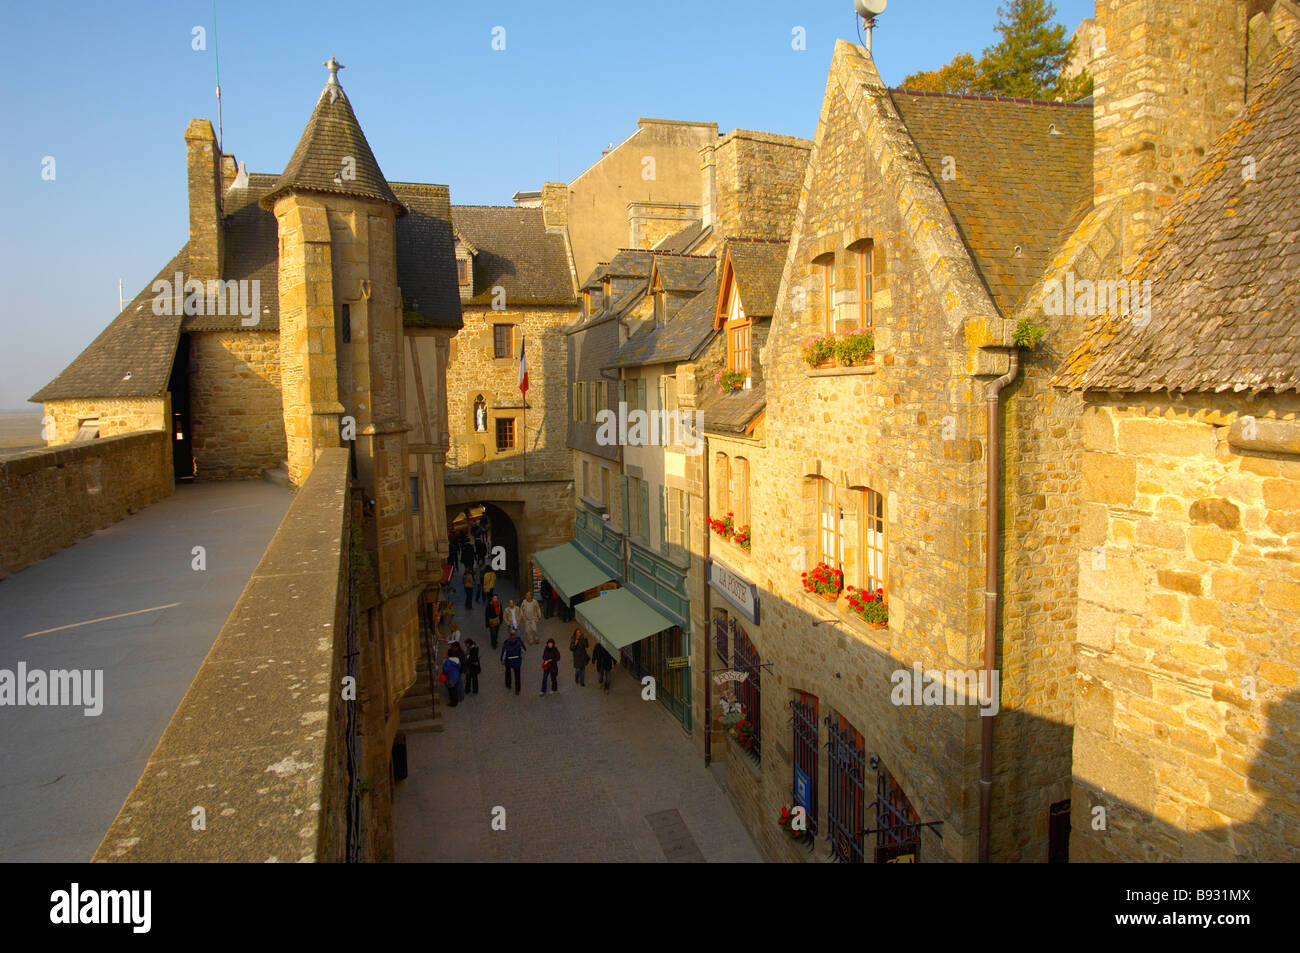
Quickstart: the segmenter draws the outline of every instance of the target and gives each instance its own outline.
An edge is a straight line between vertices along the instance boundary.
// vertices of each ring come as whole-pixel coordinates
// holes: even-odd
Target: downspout
[[[712,718],[711,676],[712,632],[713,618],[707,608],[711,601],[708,584],[706,580],[703,590],[705,625],[703,652],[704,656],[704,701],[703,720],[705,725],[704,742],[704,758],[706,767],[711,764],[712,757],[711,742],[713,729]],[[702,444],[702,483],[703,507],[706,523],[703,534],[702,558],[705,575],[707,580],[711,547],[710,532],[707,521],[710,517],[710,476],[711,464],[707,440],[701,424],[697,410],[695,421],[698,439]]]
[[[993,686],[992,675],[997,659],[998,642],[997,619],[999,604],[999,569],[1001,553],[999,508],[1001,500],[1000,485],[1000,468],[1002,451],[999,428],[1002,392],[1017,376],[1019,369],[1019,349],[1014,347],[1010,351],[1009,371],[989,384],[986,400],[987,414],[986,495],[987,499],[985,616],[983,658],[979,685]],[[979,785],[980,815],[978,859],[981,864],[990,861],[994,728],[995,714],[987,715],[981,713],[981,752]]]

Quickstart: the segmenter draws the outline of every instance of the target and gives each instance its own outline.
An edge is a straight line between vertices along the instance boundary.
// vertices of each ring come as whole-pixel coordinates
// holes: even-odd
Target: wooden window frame
[[[820,257],[815,263],[821,268],[823,280],[822,322],[825,335],[831,335],[835,334],[835,305],[834,301],[835,283],[835,259],[833,253]]]
[[[494,359],[509,359],[513,357],[514,325],[510,324],[493,324],[493,349]],[[501,354],[501,341],[502,331],[505,335],[506,352]]]
[[[715,457],[715,462],[720,468],[717,483],[719,489],[717,501],[719,507],[715,518],[721,518],[731,511],[730,503],[731,481],[731,468],[729,455],[723,452],[718,452]]]
[[[883,588],[886,603],[889,595],[888,574],[888,523],[885,498],[882,492],[867,487],[861,490],[859,517],[859,528],[861,539],[859,551],[860,588],[870,591]],[[876,576],[871,573],[872,554],[878,555],[880,575]],[[879,546],[871,544],[873,527]],[[879,516],[874,513],[872,502],[878,502]]]
[[[511,416],[496,417],[494,427],[495,445],[498,453],[506,453],[517,448],[517,429],[515,425],[515,418]],[[502,443],[503,427],[505,433],[508,437],[508,442],[503,447]]]
[[[733,284],[728,310],[728,316],[724,326],[726,336],[728,368],[729,372],[741,372],[749,376],[751,369],[751,343],[752,321],[744,312],[739,295]]]
[[[458,279],[458,284],[468,284],[470,279],[469,268],[469,262],[465,259],[457,259]]]
[[[873,296],[874,280],[874,242],[869,239],[864,239],[849,248],[856,255],[857,263],[858,330],[872,331],[874,324]]]
[[[835,486],[831,481],[823,477],[817,477],[817,538],[818,560],[837,570],[843,571],[845,550],[844,527],[844,510],[835,497]],[[833,536],[838,546],[838,553],[832,554],[827,552],[826,545],[828,533]],[[835,514],[834,527],[829,530],[825,524],[827,508],[833,508]]]
[[[750,495],[749,491],[750,473],[749,459],[743,457],[735,457],[736,466],[732,467],[732,477],[731,497],[734,522],[737,530],[750,523]]]

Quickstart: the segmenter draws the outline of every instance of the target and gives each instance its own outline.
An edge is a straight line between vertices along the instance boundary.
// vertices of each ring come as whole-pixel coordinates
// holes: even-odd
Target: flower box
[[[843,589],[843,572],[830,566],[823,562],[819,562],[812,571],[801,573],[801,583],[806,590],[830,601],[836,601]]]
[[[801,356],[806,365],[813,369],[863,366],[874,362],[875,343],[872,332],[863,328],[850,331],[816,337],[804,342],[801,352]]]
[[[868,625],[875,629],[884,629],[888,627],[888,609],[883,588],[872,591],[849,586],[846,591],[846,597],[849,609]]]

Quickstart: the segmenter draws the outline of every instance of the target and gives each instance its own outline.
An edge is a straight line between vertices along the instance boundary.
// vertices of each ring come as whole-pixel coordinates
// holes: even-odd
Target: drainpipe
[[[703,652],[704,656],[704,704],[703,719],[705,724],[704,757],[706,767],[711,764],[712,757],[711,742],[713,729],[711,707],[711,662],[713,631],[713,620],[708,608],[711,601],[707,580],[703,589],[705,624]],[[697,437],[702,446],[701,454],[703,506],[706,524],[703,536],[702,556],[704,571],[707,578],[711,547],[710,532],[707,521],[710,517],[710,475],[711,465],[708,443],[699,418],[697,403],[695,421]]]
[[[985,621],[982,669],[980,675],[982,685],[992,685],[992,672],[996,664],[998,647],[997,616],[999,603],[998,574],[1001,553],[999,508],[1001,499],[1000,488],[1000,468],[1002,452],[999,427],[1002,390],[1016,378],[1019,368],[1019,348],[1010,349],[1010,364],[1008,372],[991,383],[987,392],[987,455],[986,493],[987,499]],[[995,715],[981,715],[981,752],[979,785],[980,815],[978,859],[981,864],[990,861],[994,728]]]

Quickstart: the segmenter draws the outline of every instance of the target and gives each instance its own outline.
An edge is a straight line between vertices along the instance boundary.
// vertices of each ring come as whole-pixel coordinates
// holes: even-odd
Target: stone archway
[[[452,536],[469,528],[471,520],[486,519],[489,527],[490,539],[489,561],[495,552],[497,559],[504,559],[504,569],[498,569],[498,573],[512,579],[522,590],[523,584],[519,545],[519,535],[514,517],[503,507],[491,502],[480,502],[460,505],[447,505],[447,525]]]

